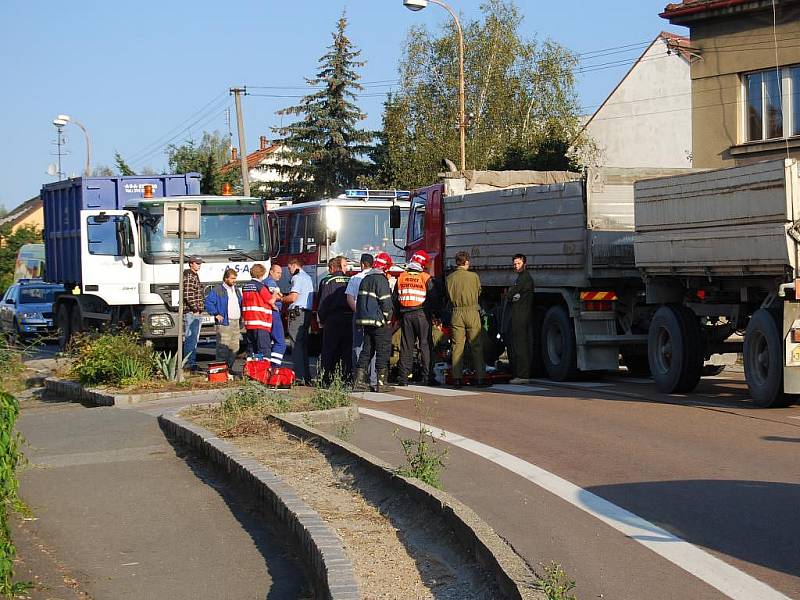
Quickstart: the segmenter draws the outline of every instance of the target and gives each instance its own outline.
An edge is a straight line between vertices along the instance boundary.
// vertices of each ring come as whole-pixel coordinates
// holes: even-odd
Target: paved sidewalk
[[[18,427],[28,442],[25,452],[31,464],[21,474],[21,494],[38,519],[24,524],[76,580],[79,588],[94,599],[183,600],[232,598],[281,600],[299,598],[308,589],[301,568],[288,554],[279,536],[268,527],[247,496],[230,487],[218,473],[209,469],[204,462],[191,456],[183,457],[183,448],[174,448],[163,436],[152,413],[112,408],[88,408],[75,404],[32,401],[24,403]],[[67,597],[44,593],[41,598]],[[20,556],[28,564],[30,557]]]

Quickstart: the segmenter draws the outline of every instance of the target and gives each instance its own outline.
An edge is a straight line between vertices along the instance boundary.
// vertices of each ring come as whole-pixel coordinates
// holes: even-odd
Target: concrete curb
[[[319,442],[332,452],[349,455],[370,473],[384,480],[398,492],[408,494],[411,499],[419,502],[435,514],[439,514],[455,533],[462,544],[494,577],[500,589],[507,598],[515,600],[546,600],[546,596],[535,588],[537,578],[526,562],[484,521],[471,509],[445,492],[436,489],[420,481],[399,476],[390,465],[352,445],[311,427],[304,423],[306,412],[270,416],[285,429],[303,440]],[[313,420],[319,413],[313,412],[309,415]]]
[[[77,382],[50,377],[46,377],[43,382],[45,388],[48,392],[64,396],[74,401],[83,402],[99,406],[111,406],[123,404],[135,404],[143,402],[164,399],[192,397],[196,396],[205,401],[221,401],[234,387],[198,390],[191,389],[161,392],[147,392],[135,394],[117,393],[95,388],[86,388]]]
[[[210,431],[181,419],[176,414],[182,409],[178,408],[166,412],[158,417],[160,426],[167,436],[180,440],[198,451],[223,468],[230,475],[240,480],[266,504],[266,509],[286,527],[306,564],[311,568],[319,594],[329,600],[357,600],[361,598],[352,563],[344,551],[340,538],[287,484],[256,460],[244,457],[233,445],[216,437]]]

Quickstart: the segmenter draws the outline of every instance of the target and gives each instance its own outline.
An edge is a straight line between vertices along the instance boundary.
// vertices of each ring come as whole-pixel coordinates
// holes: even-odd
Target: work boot
[[[388,374],[387,370],[379,370],[377,374],[377,383],[375,391],[379,393],[382,393],[394,391],[394,387],[388,385]]]
[[[492,386],[492,384],[491,380],[487,379],[479,379],[477,382],[476,387],[481,388],[487,388]]]
[[[462,380],[460,379],[453,379],[452,382],[451,386],[456,389],[461,389],[463,385]]]
[[[356,368],[354,375],[353,387],[353,391],[358,392],[362,392],[369,391],[369,386],[366,381],[366,374],[365,370],[360,368]]]
[[[403,374],[398,374],[398,379],[396,385],[399,386],[407,386],[408,384],[408,376]]]

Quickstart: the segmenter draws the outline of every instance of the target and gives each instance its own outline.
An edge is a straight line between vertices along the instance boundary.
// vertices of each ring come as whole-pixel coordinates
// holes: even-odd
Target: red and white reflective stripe
[[[580,298],[582,301],[601,300],[617,300],[618,298],[615,292],[611,291],[585,291],[580,293]]]
[[[272,312],[271,308],[255,305],[243,305],[242,311],[248,311],[263,312],[267,313],[268,312]]]
[[[266,328],[271,329],[272,325],[271,320],[270,322],[258,320],[244,320],[245,326],[258,326]]]

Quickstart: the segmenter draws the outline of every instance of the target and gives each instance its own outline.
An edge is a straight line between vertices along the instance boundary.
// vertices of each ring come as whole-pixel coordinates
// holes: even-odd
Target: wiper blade
[[[223,252],[228,252],[232,254],[231,259],[241,256],[252,261],[260,260],[243,251],[239,249],[227,249]]]

